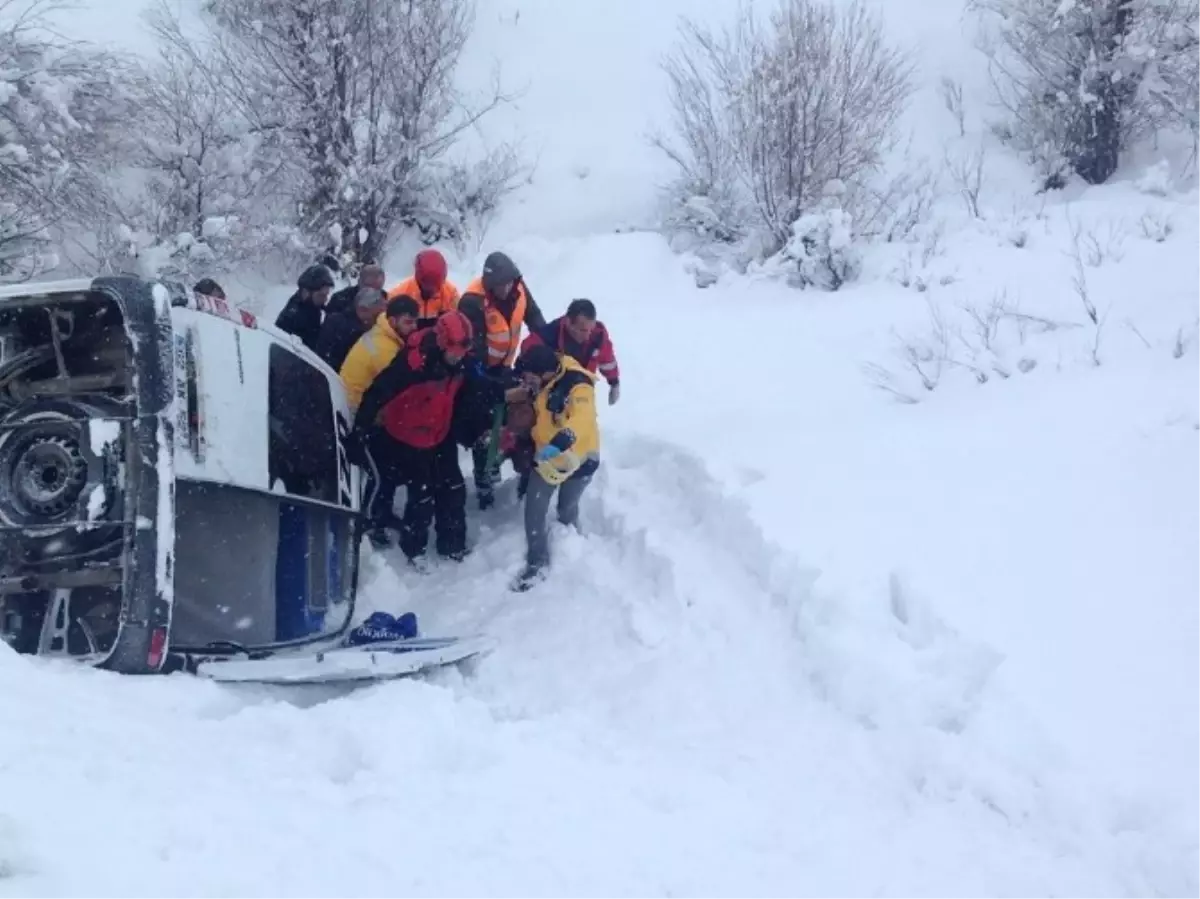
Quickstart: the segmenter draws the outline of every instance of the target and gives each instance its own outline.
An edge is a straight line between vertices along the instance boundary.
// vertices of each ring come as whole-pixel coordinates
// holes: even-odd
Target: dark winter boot
[[[494,487],[500,480],[499,462],[490,468],[487,464],[488,448],[488,441],[486,435],[472,447],[473,477],[479,510],[485,510],[494,506]]]
[[[375,549],[384,549],[388,548],[392,545],[390,536],[387,530],[382,527],[368,529],[366,536]]]
[[[527,592],[546,579],[546,571],[544,568],[527,565],[509,586],[510,591],[520,593]]]
[[[429,561],[424,553],[410,556],[406,555],[407,567],[416,573],[424,575],[429,573],[430,569]]]

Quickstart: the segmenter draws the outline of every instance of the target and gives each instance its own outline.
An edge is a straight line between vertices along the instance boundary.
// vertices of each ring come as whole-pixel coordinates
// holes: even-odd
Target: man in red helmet
[[[460,297],[457,287],[447,279],[448,267],[444,256],[435,249],[424,249],[415,256],[413,275],[388,291],[388,298],[404,295],[410,296],[418,300],[419,312],[418,326],[423,327],[432,325],[440,314],[457,309]]]
[[[459,465],[453,430],[454,417],[467,374],[463,361],[471,348],[472,330],[469,320],[455,309],[439,316],[433,326],[415,331],[390,365],[379,374],[364,394],[357,411],[350,441],[351,460],[362,464],[368,443],[366,437],[376,425],[382,430],[388,445],[383,459],[375,458],[374,463],[402,472],[407,485],[407,496],[400,529],[400,546],[410,563],[420,567],[426,554],[430,524],[435,525],[437,554],[458,561],[466,556],[465,482]]]

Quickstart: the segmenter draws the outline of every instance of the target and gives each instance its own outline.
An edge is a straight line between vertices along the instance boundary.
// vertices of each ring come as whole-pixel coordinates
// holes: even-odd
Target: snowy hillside
[[[805,307],[779,288],[743,285],[699,295],[656,238],[612,237],[546,247],[536,274],[545,291],[603,284],[606,261],[618,252],[657,303],[609,301],[606,316],[621,342],[632,396],[606,413],[606,467],[584,516],[588,537],[558,540],[559,573],[543,588],[517,599],[502,589],[523,547],[511,495],[477,525],[478,554],[462,567],[417,580],[384,555],[367,558],[368,606],[421,611],[428,628],[484,626],[501,644],[471,679],[385,685],[345,696],[233,692],[177,678],[157,683],[60,670],[3,655],[5,742],[5,893],[494,894],[1187,894],[1195,891],[1195,382],[1192,362],[1171,358],[1171,332],[1144,324],[1154,350],[1125,342],[1102,369],[1040,353],[1046,369],[1000,385],[951,384],[917,407],[888,406],[857,374],[857,361],[884,349],[883,307],[920,304],[896,289]],[[730,348],[760,362],[712,379],[658,342],[681,301],[739,310],[726,327]],[[110,811],[102,828],[61,808],[80,797]]]
[[[236,690],[185,678],[127,679],[0,654],[0,895],[1200,895],[1200,568],[1199,205],[1194,181],[1163,179],[1152,151],[1103,186],[1035,196],[1024,165],[992,146],[977,218],[951,193],[915,240],[869,248],[860,281],[835,293],[793,290],[763,269],[696,287],[698,261],[645,229],[664,164],[643,138],[664,109],[656,58],[671,44],[676,13],[717,16],[726,4],[482,0],[475,43],[504,53],[527,96],[491,124],[538,145],[540,167],[475,256],[453,260],[451,277],[463,284],[497,245],[518,261],[540,303],[558,315],[572,296],[593,297],[614,338],[622,370],[622,402],[601,408],[604,464],[584,500],[583,536],[555,532],[555,571],[546,584],[520,596],[505,591],[525,546],[511,482],[488,513],[471,512],[472,557],[421,578],[392,553],[365,551],[362,609],[417,610],[427,631],[487,630],[499,646],[476,670],[340,693],[330,690]],[[965,146],[935,87],[944,73],[960,78],[976,111],[986,91],[955,2],[888,5],[889,29],[925,53],[912,116],[920,153]],[[131,47],[135,2],[90,5],[77,27]],[[245,303],[272,312],[291,289],[282,285]],[[412,254],[403,246],[388,259],[389,276],[400,276]],[[490,61],[481,50],[465,77],[485,77]]]

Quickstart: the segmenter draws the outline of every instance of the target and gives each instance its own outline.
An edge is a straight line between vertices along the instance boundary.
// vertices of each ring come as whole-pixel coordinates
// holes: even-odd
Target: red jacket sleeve
[[[596,360],[598,364],[598,371],[610,385],[618,383],[620,374],[615,351],[607,330],[601,324],[602,335],[598,353]]]
[[[530,348],[543,344],[540,334],[535,330],[530,330],[522,342],[520,348],[520,353],[526,353]]]

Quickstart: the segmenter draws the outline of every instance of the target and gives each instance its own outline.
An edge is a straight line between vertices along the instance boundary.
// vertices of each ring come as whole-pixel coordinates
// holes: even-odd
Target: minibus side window
[[[338,502],[337,449],[333,411],[328,382],[323,373],[283,347],[273,343],[269,352],[268,396],[269,420],[268,461],[270,484],[280,481],[289,494],[332,503]]]

